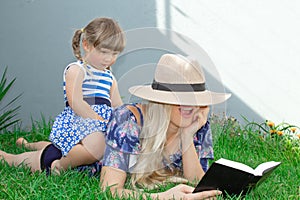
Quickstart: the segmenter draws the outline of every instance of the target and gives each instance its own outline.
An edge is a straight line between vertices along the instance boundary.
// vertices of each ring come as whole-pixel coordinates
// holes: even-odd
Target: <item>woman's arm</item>
[[[217,190],[213,190],[205,191],[197,193],[192,193],[194,190],[194,188],[190,186],[182,184],[180,184],[164,192],[153,194],[151,194],[152,199],[162,199],[167,200],[165,199],[183,200],[181,199],[190,200],[196,200],[194,199],[201,200],[212,200],[217,199],[217,196],[222,194],[222,192]]]
[[[181,184],[174,187],[166,191],[158,193],[143,193],[133,190],[125,189],[124,186],[126,179],[126,172],[112,167],[107,167],[103,166],[101,170],[100,185],[104,192],[108,186],[114,197],[119,197],[139,199],[140,196],[143,195],[143,199],[147,199],[147,197],[151,197],[151,199],[175,199],[173,200],[180,199],[215,199],[217,195],[221,195],[221,191],[213,190],[196,193],[192,193],[194,188],[190,186]]]
[[[193,139],[195,134],[200,128],[206,124],[207,120],[207,116],[209,111],[209,106],[204,106],[206,107],[200,107],[199,111],[195,114],[194,122],[188,127],[184,128],[182,131],[181,135],[182,157],[183,169],[184,177],[193,182],[194,181],[198,181],[203,177],[204,173],[204,172],[200,163],[199,157],[195,148]]]
[[[135,199],[139,199],[138,198],[141,194],[138,193],[138,192],[131,190],[125,189],[124,184],[125,186],[126,176],[127,178],[126,172],[119,169],[113,168],[114,167],[103,166],[101,170],[100,182],[100,186],[104,192],[107,188],[108,187],[113,195],[113,196],[124,197],[126,198],[131,197],[135,197]]]
[[[102,119],[101,118],[97,113],[93,111],[89,104],[85,101],[83,99],[82,89],[82,85],[84,78],[84,73],[82,69],[79,66],[75,65],[71,65],[67,71],[66,72],[65,78],[66,82],[66,94],[68,102],[70,106],[74,111],[77,115],[79,115],[84,118],[98,119]]]
[[[183,176],[191,182],[197,182],[204,176],[204,172],[200,163],[199,158],[194,145],[192,142],[189,146],[185,147],[183,147],[182,157],[183,169]]]

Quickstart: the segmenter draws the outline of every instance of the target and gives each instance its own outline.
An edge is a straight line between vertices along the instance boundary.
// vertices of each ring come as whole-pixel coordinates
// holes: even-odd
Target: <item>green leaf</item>
[[[11,105],[16,102],[16,100],[20,98],[21,94],[20,94],[8,102],[7,104],[0,108],[0,131],[20,121],[19,119],[15,119],[19,110],[21,106],[13,107],[15,108],[10,108]],[[6,76],[8,67],[6,67],[2,75],[0,82],[0,106],[2,103],[2,101],[7,94],[10,89],[11,91],[11,89],[13,85],[16,80],[16,78],[12,79],[7,85],[7,80]]]

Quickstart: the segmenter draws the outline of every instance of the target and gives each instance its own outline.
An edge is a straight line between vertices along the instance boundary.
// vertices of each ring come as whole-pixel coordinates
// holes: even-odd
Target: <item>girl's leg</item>
[[[32,172],[39,171],[41,171],[40,166],[40,161],[41,155],[43,150],[36,151],[26,152],[19,154],[11,154],[0,150],[0,162],[1,164],[4,160],[5,161],[7,162],[9,166],[14,166],[18,167],[23,165],[22,164],[30,168]]]
[[[26,149],[31,150],[39,150],[43,149],[50,144],[51,144],[51,142],[45,141],[33,142],[29,143],[25,138],[19,137],[21,138],[18,138],[16,142],[17,146],[22,147],[23,145]]]
[[[105,137],[103,133],[101,132],[97,132],[89,135],[82,140],[82,144],[89,153],[97,160],[103,159],[102,158],[104,154],[106,144],[105,141]]]
[[[78,144],[73,147],[67,155],[67,156],[63,157],[59,160],[55,160],[52,164],[51,168],[56,171],[59,170],[65,170],[69,167],[76,167],[82,165],[86,165],[91,164],[99,160],[103,157],[105,148],[105,139],[103,133],[96,132],[89,135],[83,139],[81,144]]]

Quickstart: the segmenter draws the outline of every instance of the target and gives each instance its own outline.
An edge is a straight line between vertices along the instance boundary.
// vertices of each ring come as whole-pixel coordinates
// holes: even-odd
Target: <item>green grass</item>
[[[273,137],[261,137],[261,132],[252,126],[244,127],[240,127],[236,122],[229,120],[225,121],[219,120],[212,120],[212,129],[214,137],[215,160],[222,157],[245,163],[253,168],[263,162],[272,160],[283,162],[264,182],[248,194],[244,199],[285,199],[300,199],[300,160],[299,141],[292,144],[276,135]],[[0,199],[113,199],[109,192],[102,192],[99,187],[99,177],[90,177],[85,173],[79,173],[73,170],[69,170],[63,173],[59,176],[54,176],[46,177],[45,174],[31,173],[30,170],[24,167],[21,168],[11,167],[5,165],[0,165]],[[18,137],[22,136],[31,141],[44,140],[48,137],[51,125],[43,120],[39,123],[33,123],[33,128],[31,132],[27,132],[17,129],[12,132],[7,132],[4,134],[0,134],[0,149],[13,153],[19,153],[24,151],[24,149],[16,147],[15,142]],[[161,191],[165,190],[171,186],[169,185],[161,189]],[[236,197],[234,199],[241,199]]]
[[[271,136],[267,134],[266,136],[255,126],[250,126],[242,128],[235,125],[237,122],[229,122],[221,126],[213,125],[214,141],[215,159],[218,159],[222,157],[244,163],[254,168],[258,165],[264,162],[273,160],[283,162],[265,181],[246,196],[245,199],[300,199],[300,142],[299,138],[291,147],[290,141],[283,137],[276,135]]]

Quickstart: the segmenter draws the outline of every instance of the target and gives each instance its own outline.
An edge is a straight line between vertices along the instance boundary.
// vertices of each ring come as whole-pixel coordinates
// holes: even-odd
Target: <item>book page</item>
[[[245,164],[238,162],[222,158],[218,160],[215,162],[226,166],[227,166],[244,171],[249,173],[254,174],[254,169],[250,167]]]
[[[254,175],[258,175],[262,176],[263,175],[265,171],[269,171],[269,169],[272,169],[280,164],[280,162],[270,161],[271,162],[266,162],[261,164],[256,167]]]

